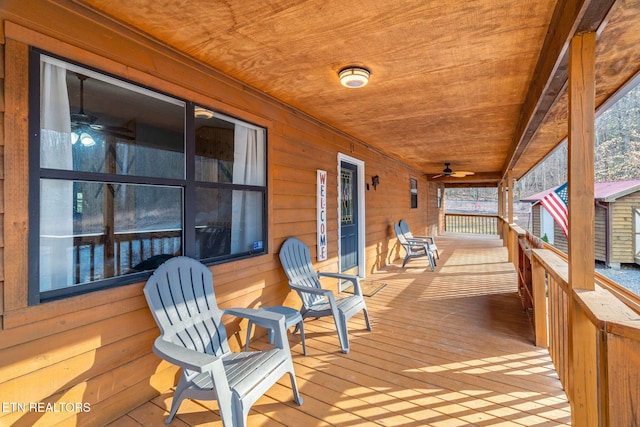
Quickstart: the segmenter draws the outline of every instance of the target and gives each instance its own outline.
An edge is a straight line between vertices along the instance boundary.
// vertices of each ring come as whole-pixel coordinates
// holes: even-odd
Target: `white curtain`
[[[44,291],[73,285],[73,184],[67,181],[55,180],[42,180],[41,184],[40,207],[40,290]],[[71,127],[69,102],[66,81],[66,69],[44,61],[41,64],[41,110],[40,167],[45,168],[72,170],[72,160]]]
[[[234,150],[233,183],[238,184],[265,186],[265,130],[240,125],[236,122],[234,136]],[[254,243],[258,242],[262,243],[262,221],[263,207],[262,193],[234,190],[232,197],[232,212],[231,253],[240,253],[253,250]]]

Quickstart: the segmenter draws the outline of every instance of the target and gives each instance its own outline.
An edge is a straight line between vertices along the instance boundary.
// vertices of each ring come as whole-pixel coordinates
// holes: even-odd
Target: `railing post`
[[[535,339],[535,345],[539,347],[548,348],[548,343],[547,318],[548,314],[545,269],[536,256],[532,254],[532,290],[534,303],[533,308]]]
[[[503,246],[508,246],[508,229],[505,223],[505,209],[504,186],[502,180],[498,187],[498,203],[499,231],[499,235],[503,242]]]

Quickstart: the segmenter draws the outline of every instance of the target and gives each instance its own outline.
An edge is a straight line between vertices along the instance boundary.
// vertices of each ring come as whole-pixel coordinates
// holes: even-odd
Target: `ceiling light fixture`
[[[367,84],[370,77],[370,71],[364,68],[360,67],[347,67],[340,70],[338,74],[342,85],[348,88],[359,88],[364,86]]]
[[[80,142],[83,146],[88,147],[94,146],[96,143],[95,139],[93,137],[89,132],[83,131],[79,133],[78,133],[74,131],[71,133],[72,143],[74,145],[78,142]]]

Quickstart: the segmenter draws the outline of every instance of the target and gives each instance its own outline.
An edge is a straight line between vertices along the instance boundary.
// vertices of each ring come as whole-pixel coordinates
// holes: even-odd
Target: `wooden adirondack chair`
[[[372,330],[366,306],[360,285],[359,277],[345,274],[316,272],[313,268],[309,250],[303,242],[293,237],[287,239],[281,247],[279,256],[285,272],[289,280],[289,286],[298,293],[302,301],[300,312],[303,318],[316,318],[328,316],[333,316],[339,339],[342,352],[347,354],[350,350],[349,345],[347,326],[347,321],[358,312],[363,311],[367,329]],[[337,298],[331,290],[322,289],[319,277],[329,277],[353,282],[354,295]]]
[[[414,236],[411,232],[407,223],[405,220],[401,219],[399,222],[399,225],[402,232],[409,241],[414,240],[421,240],[426,241],[429,245],[429,247],[438,259],[440,259],[438,249],[436,245],[435,240],[433,236]]]
[[[282,314],[252,309],[219,309],[216,302],[211,271],[199,261],[186,257],[175,257],[162,264],[149,279],[144,288],[144,293],[151,311],[161,331],[161,336],[156,339],[153,346],[154,353],[181,368],[181,375],[173,398],[170,413],[164,422],[169,423],[175,415],[182,401],[186,398],[217,400],[224,427],[245,427],[250,406],[287,372],[290,377],[295,403],[302,404],[297,385]],[[224,314],[240,316],[267,325],[274,330],[274,348],[255,352],[231,352],[228,344],[226,331],[221,319]]]
[[[403,267],[405,266],[409,259],[423,257],[428,257],[430,264],[431,270],[434,271],[436,265],[434,256],[426,241],[417,241],[415,240],[409,241],[402,231],[399,224],[394,224],[395,233],[399,243],[402,246],[406,253],[402,266]]]

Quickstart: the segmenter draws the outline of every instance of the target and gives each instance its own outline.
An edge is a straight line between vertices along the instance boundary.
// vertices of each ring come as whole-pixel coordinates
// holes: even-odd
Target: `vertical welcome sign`
[[[326,224],[327,216],[326,214],[327,210],[327,175],[326,171],[321,170],[317,170],[317,260],[322,261],[327,259],[327,228]]]

